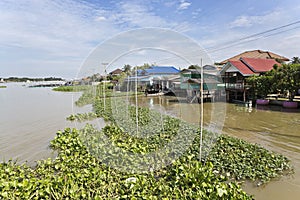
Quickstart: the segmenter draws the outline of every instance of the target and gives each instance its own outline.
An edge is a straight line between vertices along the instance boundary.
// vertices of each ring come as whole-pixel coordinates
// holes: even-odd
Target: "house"
[[[184,69],[180,72],[181,78],[181,89],[195,89],[199,90],[201,85],[197,84],[201,82],[201,69]],[[214,84],[216,79],[219,72],[216,67],[208,65],[207,65],[203,67],[204,87],[205,90],[208,90],[212,88],[216,88],[216,85]]]
[[[169,88],[170,86],[169,78],[174,78],[174,75],[176,75],[180,72],[179,70],[172,66],[152,66],[149,68],[145,69],[141,69],[137,71],[138,76],[144,76],[144,78],[140,80],[143,82],[147,82],[146,84],[149,86],[155,85],[161,88]]]
[[[111,76],[117,76],[122,74],[124,72],[122,70],[118,68],[119,69],[116,69],[109,73]]]
[[[174,67],[172,66],[152,66],[146,69],[141,69],[137,70],[135,75],[129,76],[128,77],[124,79],[124,83],[130,86],[128,87],[131,88],[135,85],[135,82],[137,82],[140,89],[140,90],[144,90],[147,88],[152,91],[153,89],[153,92],[157,92],[163,89],[167,89],[172,86],[172,82],[173,78],[175,80],[180,71]]]
[[[174,74],[176,75],[171,75],[157,76],[153,78],[153,84],[157,84],[162,86],[160,87],[164,90],[180,88],[180,75],[178,74]]]
[[[180,88],[187,91],[187,97],[193,97],[195,96],[200,97],[200,93],[202,81],[201,78],[202,70],[200,69],[185,69],[180,72],[181,77],[181,81]],[[209,65],[207,65],[203,67],[203,92],[206,98],[214,98],[215,96],[218,92],[218,87],[221,85],[222,81],[219,76],[219,71],[215,66]]]
[[[242,53],[225,60],[219,63],[219,64],[223,65],[227,63],[229,61],[239,61],[241,57],[246,58],[255,58],[268,59],[272,59],[276,60],[280,62],[284,62],[289,61],[289,59],[283,56],[281,56],[277,54],[267,51],[259,50],[253,50],[251,51],[246,51]]]
[[[137,70],[138,77],[139,76],[143,76],[141,75],[148,76],[165,76],[177,74],[179,73],[179,70],[172,66],[152,66],[146,69],[141,69]]]
[[[243,57],[237,60],[230,60],[225,64],[220,72],[224,83],[227,96],[227,101],[236,100],[245,101],[249,99],[249,94],[248,90],[251,88],[247,85],[246,78],[250,76],[262,74],[273,69],[273,67],[275,64],[280,66],[281,64],[274,59],[256,58],[249,58]]]

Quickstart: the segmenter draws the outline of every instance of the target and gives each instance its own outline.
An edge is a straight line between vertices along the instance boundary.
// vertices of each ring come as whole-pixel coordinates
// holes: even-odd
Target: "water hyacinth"
[[[38,161],[36,166],[32,168],[25,165],[18,165],[11,161],[0,163],[0,199],[227,199],[253,199],[251,195],[246,194],[235,180],[248,179],[263,183],[292,169],[287,158],[258,146],[238,139],[223,135],[216,138],[213,132],[204,131],[203,140],[205,159],[199,161],[199,128],[191,125],[179,119],[159,113],[157,111],[125,104],[122,98],[116,99],[107,98],[105,102],[101,95],[101,90],[97,89],[100,95],[86,101],[82,98],[80,104],[93,103],[93,112],[92,117],[103,117],[108,123],[101,131],[89,124],[80,130],[67,128],[63,131],[58,131],[55,138],[50,142],[50,147],[57,152],[57,158]],[[72,115],[72,119],[89,119],[89,114]],[[140,119],[138,132],[134,127],[137,112]],[[146,157],[154,152],[157,152],[156,157]],[[173,142],[173,149],[165,147]],[[136,167],[144,167],[143,171],[134,168]],[[162,117],[160,121],[154,119],[158,116]],[[163,148],[167,151],[158,151]],[[83,94],[90,92],[86,90]]]

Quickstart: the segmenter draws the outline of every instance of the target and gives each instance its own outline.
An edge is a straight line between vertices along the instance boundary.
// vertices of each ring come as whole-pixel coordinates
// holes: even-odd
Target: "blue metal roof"
[[[172,66],[151,66],[150,68],[142,70],[138,70],[138,75],[142,75],[142,74],[146,75],[163,74],[175,74],[180,72],[181,71]]]

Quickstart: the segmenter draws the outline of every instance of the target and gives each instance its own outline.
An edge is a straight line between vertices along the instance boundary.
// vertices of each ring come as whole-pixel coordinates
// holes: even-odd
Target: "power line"
[[[263,38],[268,38],[268,37],[280,34],[286,32],[300,28],[300,26],[298,26],[287,30],[285,30],[278,32],[263,36],[256,38],[250,39],[252,40],[241,41],[237,43],[235,43],[231,45],[226,46],[216,49],[208,51],[206,52],[211,53],[216,52],[222,50],[227,49],[231,47],[240,45],[246,43],[251,42],[262,39]]]
[[[230,41],[214,47],[210,47],[206,48],[208,54],[209,53],[216,52],[222,50],[232,47],[240,45],[246,43],[255,41],[260,39],[269,37],[275,35],[276,35],[293,30],[300,28],[300,26],[295,27],[285,30],[278,32],[266,35],[264,34],[269,33],[283,29],[293,26],[297,24],[300,24],[300,20],[291,23],[280,26],[270,29],[257,33],[247,36],[241,38],[233,41]],[[199,50],[195,50],[197,51],[192,51],[188,54],[181,55],[184,56],[193,56],[193,53],[198,53],[194,55],[197,56],[199,56]],[[159,62],[173,59],[178,57],[171,56],[171,57],[166,58],[154,61],[155,62]]]
[[[267,33],[282,29],[287,27],[292,26],[296,24],[299,24],[300,22],[300,20],[298,21],[284,25],[277,27],[267,30],[257,33],[247,36],[241,38],[237,40],[227,42],[222,44],[223,45],[229,44],[236,43],[240,41],[246,40],[255,37],[266,34]],[[215,47],[209,47],[206,49],[212,49]]]

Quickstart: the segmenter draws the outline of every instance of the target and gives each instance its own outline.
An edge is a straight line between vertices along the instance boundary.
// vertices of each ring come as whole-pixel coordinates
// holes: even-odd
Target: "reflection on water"
[[[300,195],[300,110],[287,110],[277,106],[269,107],[249,108],[233,104],[223,103],[224,107],[225,119],[222,131],[229,135],[241,138],[250,142],[259,144],[270,150],[280,153],[288,157],[291,160],[296,172],[291,176],[285,176],[271,182],[261,187],[257,187],[252,183],[248,183],[243,186],[247,192],[254,195],[256,199],[270,199],[274,200],[278,199],[298,199]],[[152,107],[156,105],[163,106],[166,112],[175,116],[179,117],[188,122],[196,124],[199,124],[200,114],[200,105],[174,102],[171,97],[149,97],[145,98],[142,98],[139,103],[143,105],[147,105],[147,102],[152,102]],[[204,123],[208,125],[214,122],[212,116],[215,115],[214,107],[214,103],[204,103]]]

